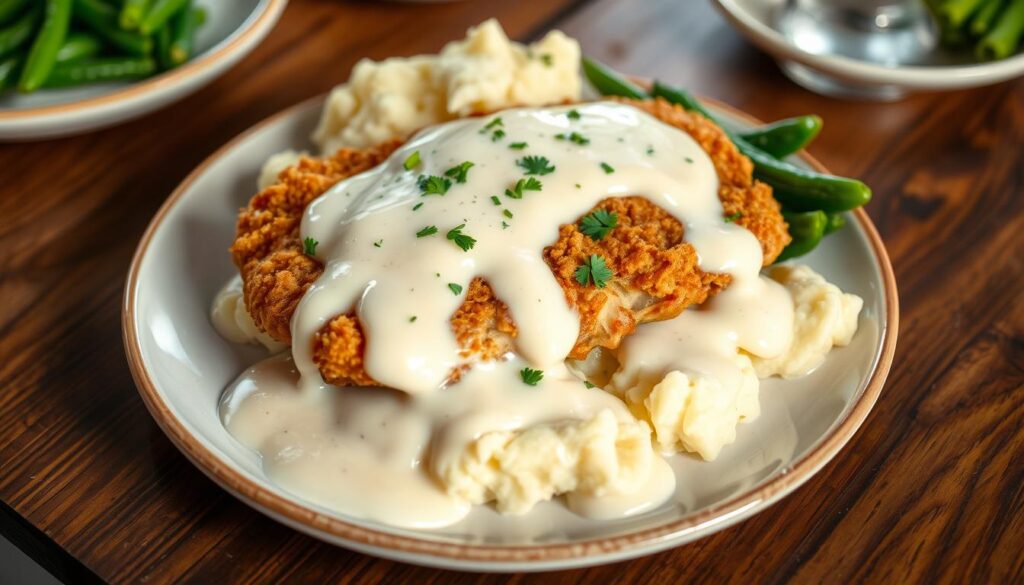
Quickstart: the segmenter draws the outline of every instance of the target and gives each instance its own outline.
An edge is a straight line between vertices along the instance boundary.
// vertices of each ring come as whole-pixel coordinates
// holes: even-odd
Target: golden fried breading
[[[640,323],[674,317],[691,304],[700,303],[729,284],[729,275],[701,272],[694,248],[683,240],[683,224],[656,205],[640,197],[607,198],[594,208],[617,213],[619,225],[598,242],[582,234],[575,223],[561,226],[556,243],[544,249],[544,257],[565,292],[567,301],[580,315],[580,335],[569,357],[582,360],[595,347],[615,348]],[[278,183],[260,192],[239,215],[237,238],[230,251],[243,276],[246,305],[257,326],[281,342],[291,342],[289,323],[299,300],[324,269],[318,261],[302,253],[299,230],[303,211],[307,204],[342,179],[372,168],[387,158],[401,143],[394,142],[366,150],[343,149],[325,159],[304,159],[280,174]],[[661,100],[643,102],[622,100],[690,134],[711,157],[720,181],[719,196],[726,216],[741,214],[736,222],[751,231],[762,244],[765,265],[771,263],[790,239],[771,188],[752,179],[752,165],[713,122]],[[472,279],[463,302],[449,320],[464,358],[499,359],[512,350],[517,330],[507,307],[483,278]],[[336,316],[315,335],[313,357],[326,381],[333,384],[378,385],[363,367],[365,340],[361,325],[353,313]],[[602,256],[615,274],[603,288],[580,285],[574,278],[575,270],[593,253]],[[463,370],[452,372],[451,381],[457,381]]]

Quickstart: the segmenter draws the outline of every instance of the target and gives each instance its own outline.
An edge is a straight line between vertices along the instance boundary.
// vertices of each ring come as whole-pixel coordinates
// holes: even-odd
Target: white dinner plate
[[[129,363],[144,401],[158,424],[193,463],[236,497],[273,518],[320,539],[369,554],[412,563],[463,570],[522,571],[580,567],[640,556],[689,542],[722,529],[767,508],[810,478],[848,442],[877,400],[892,360],[896,337],[898,313],[894,276],[882,243],[868,217],[861,210],[850,215],[847,227],[828,237],[812,254],[801,259],[843,289],[865,299],[859,330],[850,346],[833,350],[824,365],[807,377],[792,381],[764,380],[761,387],[762,417],[738,428],[738,439],[713,463],[682,455],[670,458],[680,486],[672,500],[651,512],[620,520],[594,521],[576,517],[557,502],[542,503],[533,510],[534,521],[498,516],[490,507],[478,507],[461,523],[437,530],[400,529],[332,512],[276,487],[264,474],[258,455],[228,434],[218,417],[218,401],[224,388],[245,368],[266,355],[261,348],[234,345],[219,336],[208,319],[209,306],[220,286],[236,272],[227,251],[234,237],[236,213],[253,194],[259,167],[268,156],[287,148],[310,148],[308,137],[316,122],[323,97],[300,104],[264,121],[220,149],[188,176],[159,210],[139,244],[128,278],[124,300],[123,333]],[[720,105],[710,104],[732,124],[749,125],[751,120]],[[798,164],[820,166],[807,156]]]
[[[153,77],[136,82],[98,84],[59,90],[42,90],[26,95],[10,92],[0,94],[0,141],[15,141],[41,139],[72,135],[110,126],[142,116],[198,90],[226,71],[256,47],[271,30],[287,4],[287,0],[196,0],[195,4],[207,10],[207,20],[196,34],[196,55],[184,65]]]

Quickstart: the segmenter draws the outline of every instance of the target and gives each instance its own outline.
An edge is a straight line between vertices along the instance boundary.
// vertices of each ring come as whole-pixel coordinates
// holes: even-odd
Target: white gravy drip
[[[578,336],[578,319],[542,257],[542,249],[556,240],[559,225],[572,222],[607,196],[643,195],[682,222],[705,270],[731,273],[735,283],[706,310],[685,312],[680,324],[708,320],[706,313],[727,314],[701,329],[704,340],[673,324],[640,327],[633,353],[663,355],[681,348],[657,341],[658,327],[693,337],[687,362],[700,371],[736,344],[767,355],[789,346],[780,320],[793,319],[785,293],[760,279],[761,249],[755,237],[740,226],[723,222],[717,177],[708,155],[687,135],[626,104],[598,103],[563,107],[501,111],[503,138],[495,141],[486,126],[497,116],[456,121],[422,131],[377,168],[340,183],[307,207],[301,236],[315,238],[324,273],[303,297],[292,320],[293,358],[271,358],[246,371],[223,396],[221,417],[231,434],[260,454],[268,476],[284,488],[334,511],[405,527],[428,528],[453,524],[468,513],[469,505],[446,494],[436,470],[451,464],[483,432],[590,418],[608,408],[623,422],[635,420],[618,397],[587,387],[565,369],[564,360]],[[448,319],[463,301],[446,284],[468,285],[477,276],[485,278],[510,310],[519,330],[514,352],[506,361],[475,364],[456,385],[443,386],[453,368],[463,362]],[[331,317],[355,310],[367,336],[365,367],[371,376],[390,388],[338,388],[325,385],[312,359],[312,337]],[[658,458],[646,485],[635,493],[569,494],[565,503],[577,513],[594,518],[620,517],[660,506],[674,490],[674,476]],[[525,175],[515,160],[530,155],[545,156],[557,170],[539,177],[544,189],[527,192],[518,201],[503,194]],[[446,195],[422,196],[416,180],[421,175],[439,175],[466,160],[474,163],[464,184],[454,182]],[[465,252],[444,236],[458,224],[477,242]],[[538,386],[524,385],[519,372],[525,366],[545,370]],[[585,146],[553,136],[576,132],[590,140]],[[422,161],[412,172],[403,168],[403,162],[417,150]],[[437,226],[438,234],[417,239],[416,232],[427,226]],[[516,142],[528,142],[524,150],[509,149]],[[575,108],[581,117],[573,121],[567,114]]]

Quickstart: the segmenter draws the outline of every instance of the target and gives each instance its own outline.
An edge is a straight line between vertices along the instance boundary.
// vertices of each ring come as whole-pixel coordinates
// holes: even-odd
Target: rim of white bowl
[[[713,0],[720,12],[739,29],[747,34],[752,42],[775,57],[794,61],[843,79],[875,85],[893,85],[916,89],[947,89],[996,83],[1024,74],[1024,52],[997,61],[964,65],[934,66],[908,66],[890,67],[836,55],[825,55],[810,53],[792,44],[782,35],[753,16],[734,0]]]
[[[181,66],[110,93],[77,101],[38,107],[13,109],[0,109],[0,123],[23,123],[48,119],[57,116],[78,116],[138,102],[162,90],[174,87],[193,77],[200,77],[219,64],[232,59],[250,48],[252,42],[263,37],[274,26],[287,4],[287,0],[261,0],[241,24],[230,34],[206,51]]]

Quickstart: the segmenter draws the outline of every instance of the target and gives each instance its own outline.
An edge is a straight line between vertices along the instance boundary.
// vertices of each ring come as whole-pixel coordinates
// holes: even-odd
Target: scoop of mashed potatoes
[[[654,384],[643,377],[638,378],[633,386],[623,389],[621,396],[635,416],[650,423],[657,444],[663,452],[692,452],[707,460],[715,460],[724,446],[735,441],[737,423],[753,420],[759,416],[759,381],[748,357],[737,354],[736,361],[740,375],[734,377],[733,384],[714,377],[694,372],[675,370],[671,371]]]
[[[628,493],[638,490],[649,478],[656,455],[651,446],[649,428],[644,422],[620,422],[611,410],[603,410],[590,420],[531,427],[525,430],[488,432],[477,438],[454,464],[437,472],[450,494],[478,505],[493,501],[498,511],[505,514],[524,514],[539,502],[560,494],[578,492],[599,497],[608,493]]]
[[[793,340],[788,350],[781,355],[772,359],[764,359],[753,355],[752,363],[759,377],[764,378],[775,375],[790,379],[805,375],[822,364],[832,348],[849,344],[857,330],[859,313],[863,306],[863,300],[856,295],[844,293],[835,285],[828,282],[808,266],[800,265],[780,265],[769,269],[769,276],[786,287],[792,296],[794,308]]]
[[[540,106],[579,100],[581,88],[579,73],[580,51],[578,42],[558,31],[552,31],[539,41],[527,46],[510,41],[497,21],[491,19],[469,30],[465,40],[450,42],[439,54],[387,59],[379,62],[363,59],[354,68],[348,82],[335,88],[328,99],[313,138],[324,153],[332,153],[342,147],[370,147],[392,139],[403,139],[422,127],[458,118],[515,106]]]
[[[288,346],[275,340],[258,328],[246,308],[243,297],[242,285],[240,276],[235,276],[217,294],[212,304],[210,316],[212,324],[221,336],[235,343],[261,344],[272,352],[279,352]]]

